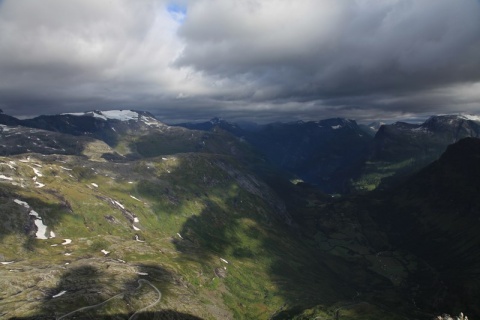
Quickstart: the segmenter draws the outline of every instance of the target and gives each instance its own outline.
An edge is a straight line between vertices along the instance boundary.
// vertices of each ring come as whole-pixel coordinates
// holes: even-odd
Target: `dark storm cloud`
[[[232,119],[267,121],[323,118],[339,116],[368,121],[375,118],[394,119],[421,117],[433,113],[480,112],[480,2],[476,0],[261,0],[142,0],[138,1],[56,0],[0,0],[0,108],[7,112],[24,116],[92,109],[128,108],[145,109],[170,122],[219,116]]]
[[[301,1],[300,10],[298,1],[221,1],[200,0],[191,3],[188,16],[179,33],[186,41],[187,45],[177,63],[186,66],[192,66],[216,77],[232,79],[251,87],[250,98],[262,100],[292,97],[300,99],[328,99],[333,96],[361,96],[373,94],[401,94],[407,92],[417,92],[451,84],[476,81],[480,78],[480,3],[475,0],[456,1],[440,0],[435,2],[426,0],[414,1]]]

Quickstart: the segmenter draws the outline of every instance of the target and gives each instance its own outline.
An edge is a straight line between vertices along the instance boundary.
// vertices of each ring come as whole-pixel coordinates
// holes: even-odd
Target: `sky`
[[[130,109],[150,111],[159,119],[170,123],[201,120],[218,117],[234,121],[254,121],[262,123],[277,121],[314,120],[336,117],[352,118],[358,121],[420,119],[433,114],[458,113],[480,114],[480,0],[134,0],[0,0],[0,107],[5,113],[21,117],[91,110]]]

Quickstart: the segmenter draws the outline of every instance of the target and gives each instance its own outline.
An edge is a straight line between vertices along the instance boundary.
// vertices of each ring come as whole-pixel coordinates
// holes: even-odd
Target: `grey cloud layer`
[[[180,1],[146,0],[133,1],[59,0],[5,0],[0,5],[0,106],[22,115],[96,108],[132,107],[147,109],[168,119],[176,120],[220,115],[245,119],[256,115],[264,120],[288,118],[320,118],[338,115],[361,118],[398,118],[440,112],[480,112],[480,13],[480,2],[476,0],[261,0],[184,0]],[[187,7],[185,20],[172,16],[166,9],[172,2]]]

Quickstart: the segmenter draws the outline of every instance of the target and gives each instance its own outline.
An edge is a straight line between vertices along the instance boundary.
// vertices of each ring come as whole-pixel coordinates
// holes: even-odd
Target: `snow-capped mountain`
[[[84,117],[91,117],[107,121],[111,120],[126,121],[137,121],[142,122],[150,126],[162,126],[166,125],[156,119],[151,113],[143,111],[127,110],[115,110],[101,111],[96,110],[92,111],[83,112],[75,113],[64,113],[60,115]]]

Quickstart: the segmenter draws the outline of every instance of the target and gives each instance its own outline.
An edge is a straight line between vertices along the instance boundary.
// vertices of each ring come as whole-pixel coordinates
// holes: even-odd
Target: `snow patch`
[[[178,237],[182,239],[183,239],[183,238],[180,233],[177,233]]]
[[[114,199],[114,203],[120,207],[120,208],[125,209],[125,208],[122,204],[115,200]]]
[[[42,174],[38,169],[31,167],[36,175],[36,176],[40,177],[44,176]]]
[[[85,116],[91,116],[105,120],[111,119],[116,120],[124,121],[133,120],[138,120],[139,116],[137,112],[129,110],[111,110],[107,111],[94,111],[74,113],[63,113],[62,115]],[[144,117],[147,121],[156,120],[152,118],[148,118]]]
[[[92,183],[90,184],[96,188],[98,188],[98,185],[96,183]]]
[[[226,260],[222,258],[220,258],[221,261],[227,264],[228,264],[230,263]]]
[[[16,168],[10,163],[12,162],[8,163],[0,163],[1,165],[5,165],[9,167],[10,169],[15,170]]]
[[[50,231],[50,238],[55,238],[56,236],[56,234],[52,231]]]
[[[103,249],[101,251],[104,255],[108,255],[110,252]]]
[[[22,201],[17,199],[14,199],[14,202],[20,205],[25,207],[26,208],[30,208],[27,202]]]
[[[47,232],[47,227],[43,222],[42,217],[34,210],[29,210],[31,211],[27,214],[34,217],[35,217],[35,226],[37,226],[37,231],[35,235],[37,239],[41,239],[45,240],[48,239],[45,235]],[[17,204],[29,209],[31,207],[25,201],[21,201],[17,199],[12,200]],[[52,233],[50,233],[51,238],[55,238],[55,234],[53,232],[53,237],[52,235],[51,237]]]
[[[47,226],[44,224],[42,219],[38,213],[36,211],[32,210],[29,213],[30,216],[34,216],[35,217],[35,221],[34,222],[37,228],[36,237],[38,239],[42,239],[44,240],[49,238],[45,236],[47,230]]]
[[[108,111],[102,111],[101,114],[102,114],[109,119],[111,119],[123,121],[134,120],[138,120],[139,114],[136,112],[129,110],[112,110]]]
[[[141,202],[141,200],[131,195],[129,196],[133,199]],[[135,219],[137,219],[136,217]]]
[[[62,167],[64,166],[60,166],[61,169],[68,171],[72,171],[73,169]]]
[[[37,188],[41,188],[45,186],[46,185],[38,182],[35,182]]]
[[[2,265],[8,265],[13,263],[16,261],[10,261],[6,262],[0,262]]]
[[[61,292],[57,294],[52,296],[52,298],[57,298],[65,294],[67,291],[64,290],[62,291]]]
[[[145,272],[137,272],[138,276],[139,275],[147,276],[149,274]]]
[[[461,117],[467,120],[478,121],[480,122],[480,116],[473,115],[463,114],[462,113]]]
[[[342,128],[342,125],[339,125],[335,126],[331,126],[332,129],[336,130]]]
[[[66,253],[63,255],[67,256],[71,256],[73,254],[71,253]]]
[[[140,229],[134,225],[132,225],[132,226],[135,231],[139,231],[142,229]]]
[[[12,130],[12,128],[10,128],[5,125],[1,124],[0,127],[2,128],[2,132],[8,132]]]
[[[64,242],[60,244],[65,245],[72,243],[72,240],[70,239],[64,239],[63,238]]]
[[[134,223],[139,223],[139,221],[138,217],[134,217]]]
[[[141,239],[137,236],[139,235],[135,235],[135,240],[138,242],[142,242],[142,243],[146,241],[139,240]]]
[[[0,179],[2,179],[11,181],[14,179],[10,177],[6,177],[6,176],[2,174],[1,176],[0,174]]]

